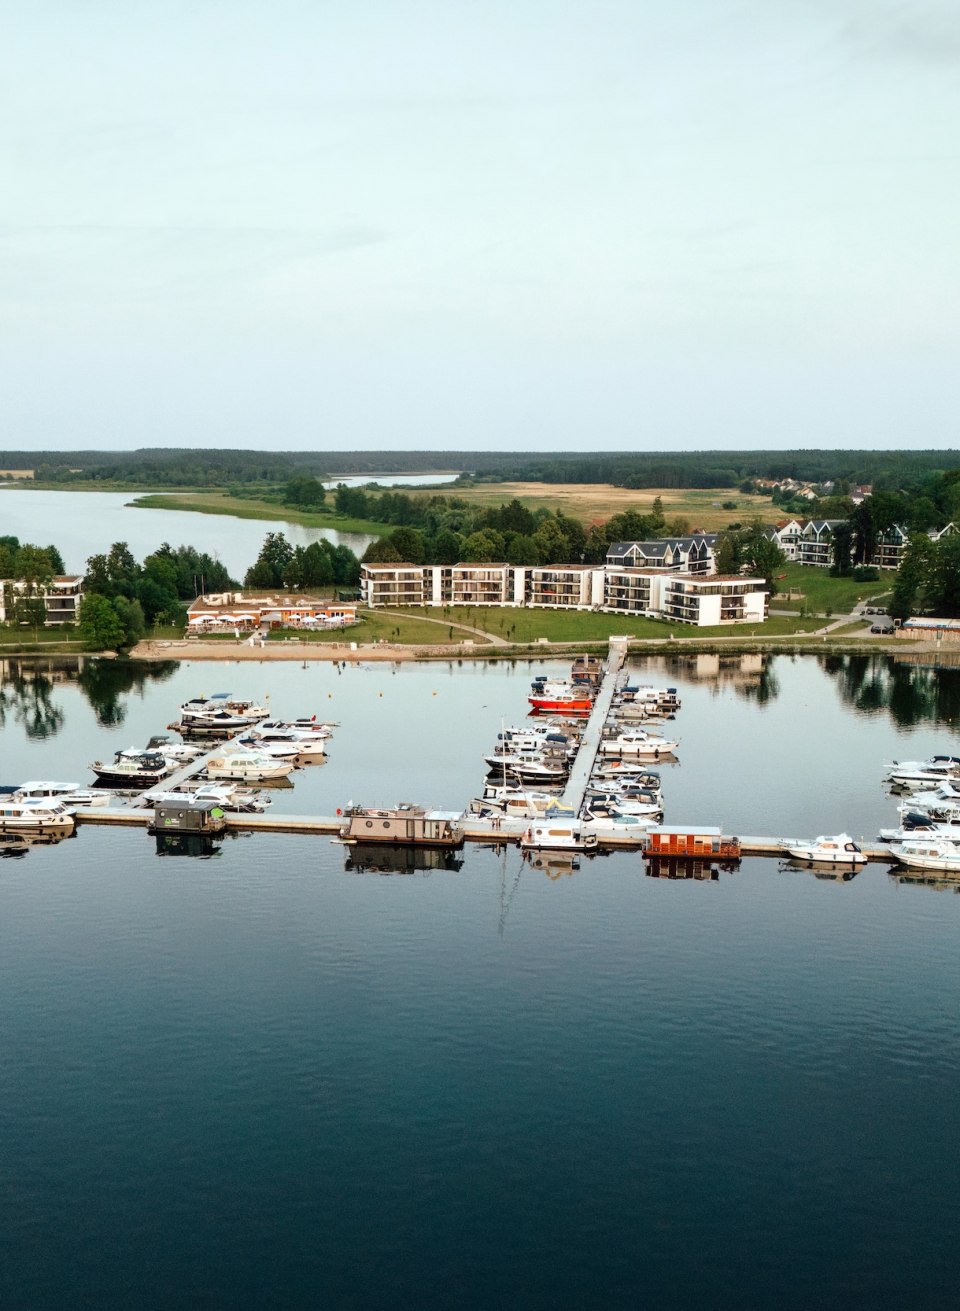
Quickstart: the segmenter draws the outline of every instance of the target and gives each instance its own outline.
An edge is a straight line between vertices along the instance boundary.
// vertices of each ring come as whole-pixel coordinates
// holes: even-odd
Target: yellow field
[[[667,521],[683,516],[691,530],[699,528],[709,531],[725,527],[731,522],[758,517],[769,523],[780,515],[769,497],[742,493],[733,489],[625,489],[606,484],[548,484],[533,482],[503,482],[485,484],[463,489],[455,488],[437,490],[475,504],[494,507],[517,499],[533,511],[542,506],[579,520],[587,525],[603,521],[627,509],[649,514],[656,497],[660,496]],[[411,495],[433,495],[437,492],[420,493],[412,489],[404,489]],[[736,502],[736,509],[723,509],[723,502]]]

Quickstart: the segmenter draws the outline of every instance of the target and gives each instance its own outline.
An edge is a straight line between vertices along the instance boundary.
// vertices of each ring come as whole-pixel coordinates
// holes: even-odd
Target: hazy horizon
[[[906,449],[960,446],[954,418],[960,401],[957,123],[960,119],[960,11],[945,0],[688,0],[681,6],[624,0],[454,8],[429,0],[338,8],[174,0],[159,11],[106,0],[87,6],[40,0],[10,16],[1,53],[6,130],[0,143],[0,445],[9,450],[129,449],[171,446],[300,450],[547,450]]]

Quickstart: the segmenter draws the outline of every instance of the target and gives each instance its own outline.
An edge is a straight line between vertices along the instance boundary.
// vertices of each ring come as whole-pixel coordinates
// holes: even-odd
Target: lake
[[[109,492],[28,491],[0,486],[0,535],[14,535],[24,542],[59,546],[68,573],[85,573],[87,560],[92,554],[105,553],[115,541],[125,541],[139,562],[166,541],[174,547],[188,543],[222,561],[239,582],[257,557],[267,532],[282,531],[294,546],[305,546],[321,538],[350,547],[359,557],[375,537],[366,534],[346,533],[281,521],[254,520],[173,510],[147,509],[131,505],[134,497],[145,493]]]
[[[960,898],[871,867],[847,883],[755,859],[705,882],[650,877],[635,853],[598,857],[555,879],[522,863],[518,852],[467,848],[458,867],[392,875],[355,870],[346,851],[318,837],[228,838],[212,859],[159,858],[146,834],[84,828],[75,839],[0,865],[0,1305],[15,1307],[712,1307],[936,1307],[952,1305],[959,1262],[944,1219],[960,1184],[960,1029],[956,1001]],[[276,810],[325,814],[349,801],[460,806],[482,783],[482,761],[502,722],[522,717],[531,673],[562,669],[550,661],[380,666],[146,664],[54,661],[0,665],[0,782],[31,776],[88,779],[87,762],[163,729],[187,695],[227,689],[269,699],[277,713],[314,713],[338,722],[327,764],[299,771]],[[872,658],[721,656],[655,658],[632,666],[639,677],[681,689],[679,764],[663,768],[667,822],[721,823],[726,831],[807,835],[844,829],[871,837],[895,812],[881,782],[888,761],[957,750],[960,673]]]

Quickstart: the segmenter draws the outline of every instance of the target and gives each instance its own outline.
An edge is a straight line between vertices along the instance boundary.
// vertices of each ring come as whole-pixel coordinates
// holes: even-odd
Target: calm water
[[[364,487],[374,482],[380,487],[394,488],[448,485],[458,479],[459,473],[436,473],[434,474],[408,475],[401,474],[359,475],[337,478],[324,483],[325,488],[331,489],[341,484],[350,487]]]
[[[674,1307],[953,1306],[959,1263],[946,1221],[960,1182],[958,968],[960,898],[868,869],[846,884],[757,860],[707,883],[651,879],[635,855],[600,857],[555,880],[522,864],[517,853],[468,849],[460,869],[391,876],[345,870],[343,850],[319,838],[230,839],[212,860],[158,858],[144,833],[85,830],[76,839],[0,866],[0,1306]],[[90,663],[78,682],[39,682],[8,666],[0,746],[4,782],[28,775],[86,778],[85,762],[160,729],[187,693],[225,689],[270,696],[276,711],[317,711],[341,722],[326,765],[303,771],[275,807],[308,813],[356,799],[461,804],[481,779],[480,751],[523,709],[531,666],[445,665],[336,671],[320,666],[132,667]],[[960,676],[873,661],[706,659],[646,665],[652,680],[682,686],[681,761],[666,777],[667,821],[695,820],[751,832],[872,831],[894,811],[879,782],[886,761],[956,748]]]
[[[137,493],[100,492],[28,491],[0,487],[0,535],[13,535],[26,542],[58,545],[68,572],[84,573],[89,556],[107,551],[114,542],[125,541],[139,561],[166,542],[174,546],[188,543],[222,561],[238,581],[257,558],[267,531],[282,531],[293,545],[303,545],[324,538],[336,544],[345,544],[360,556],[374,538],[366,534],[345,533],[280,521],[259,521],[181,511],[139,508],[131,504]]]

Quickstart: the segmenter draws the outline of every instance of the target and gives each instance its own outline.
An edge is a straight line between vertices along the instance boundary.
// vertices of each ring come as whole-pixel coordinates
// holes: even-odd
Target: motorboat
[[[39,780],[30,780],[12,788],[0,788],[0,799],[8,799],[16,801],[31,799],[53,799],[60,802],[71,811],[82,806],[108,805],[110,798],[105,792],[83,789],[77,783]]]
[[[822,835],[813,840],[787,839],[780,842],[780,849],[794,859],[811,861],[823,864],[844,865],[852,865],[865,863],[867,858],[849,834],[842,833],[834,836]]]
[[[0,799],[0,832],[24,834],[56,834],[66,836],[73,832],[75,822],[74,817],[63,803],[53,798],[41,797],[16,800],[4,797]]]
[[[628,797],[617,794],[603,793],[596,795],[588,793],[583,805],[596,813],[605,809],[614,811],[618,814],[638,816],[656,821],[663,813],[662,799],[652,794],[647,794],[640,797]]]
[[[95,760],[91,766],[99,785],[121,789],[138,789],[157,786],[160,780],[172,771],[172,764],[157,752],[150,752],[134,749],[127,749],[116,753],[111,765]]]
[[[185,742],[175,743],[166,735],[155,735],[149,739],[144,750],[149,751],[154,751],[171,761],[182,763],[187,763],[195,759],[202,753],[201,748]]]
[[[588,715],[593,708],[593,697],[587,685],[561,681],[548,681],[534,680],[528,701],[535,712],[553,714]]]
[[[334,726],[314,718],[299,718],[291,720],[281,720],[275,719],[259,721],[258,728],[263,731],[292,731],[300,733],[306,733],[327,739],[332,736]]]
[[[643,707],[660,713],[671,714],[676,713],[681,707],[681,702],[676,688],[659,689],[649,685],[637,685],[629,683],[618,689],[615,699],[618,703],[625,706]]]
[[[599,751],[604,755],[643,757],[655,759],[665,755],[673,755],[680,742],[640,730],[629,732],[622,732],[601,739]]]
[[[638,760],[614,759],[608,760],[598,760],[591,777],[599,782],[612,784],[620,781],[658,788],[662,785],[660,773],[650,769]]]
[[[906,841],[927,839],[948,841],[960,844],[960,820],[949,822],[940,822],[924,816],[917,816],[918,822],[909,824],[905,819],[899,828],[884,828],[879,831],[879,840],[888,843],[901,843]]]
[[[256,727],[234,740],[243,747],[263,751],[269,754],[285,757],[308,756],[324,756],[326,751],[325,740],[321,735],[287,729],[267,729]]]
[[[925,761],[894,762],[887,777],[893,786],[907,790],[915,790],[943,782],[952,783],[960,781],[960,757],[945,755],[936,755]]]
[[[602,806],[585,808],[581,816],[584,824],[589,825],[592,831],[628,836],[632,835],[645,836],[654,822],[651,818],[633,814],[623,814],[613,808]]]
[[[569,772],[565,762],[551,760],[541,756],[533,755],[527,757],[513,757],[501,767],[500,761],[491,770],[490,777],[498,780],[501,776],[501,768],[520,779],[521,784],[554,785],[559,786],[565,783]]]
[[[918,839],[891,846],[890,850],[900,863],[915,868],[960,874],[960,849],[954,843],[940,839]]]
[[[269,718],[269,709],[248,699],[235,697],[229,693],[217,693],[210,696],[203,696],[191,699],[181,705],[180,710],[182,720],[186,721],[193,718],[204,719],[212,715],[228,715],[248,725]]]
[[[483,797],[475,798],[470,804],[469,809],[471,813],[481,817],[500,816],[507,818],[532,819],[542,815],[557,802],[557,797],[549,793],[530,790],[498,789],[485,788]],[[495,795],[487,795],[490,791]]]
[[[151,791],[143,795],[144,801],[156,806],[211,802],[228,811],[244,813],[262,813],[272,801],[258,792],[251,792],[233,783],[225,782],[217,784],[208,783],[183,791]]]
[[[574,819],[544,817],[532,822],[520,837],[521,849],[528,850],[586,851],[596,848],[598,841],[596,833],[587,831],[581,821]]]
[[[291,762],[261,752],[246,751],[230,753],[226,752],[208,757],[206,768],[209,778],[222,778],[250,782],[260,782],[286,778],[294,767]]]

